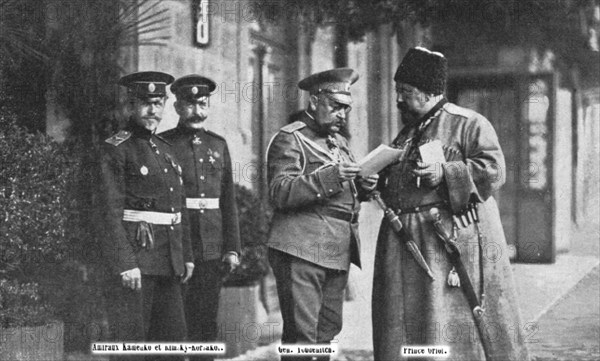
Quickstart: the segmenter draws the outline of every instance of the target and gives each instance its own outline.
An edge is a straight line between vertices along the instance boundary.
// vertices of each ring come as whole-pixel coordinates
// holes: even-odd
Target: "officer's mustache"
[[[331,123],[323,124],[320,134],[321,133],[322,135],[333,134],[343,132],[345,127],[346,123],[344,119],[336,118],[335,121],[329,122]],[[335,131],[331,128],[336,127],[338,128]]]
[[[188,122],[195,123],[199,123],[205,121],[207,117],[206,116],[194,115],[187,119]]]

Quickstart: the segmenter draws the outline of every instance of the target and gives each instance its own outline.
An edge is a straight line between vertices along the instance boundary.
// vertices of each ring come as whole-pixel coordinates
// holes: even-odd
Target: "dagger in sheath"
[[[405,241],[405,244],[413,256],[415,260],[419,265],[427,274],[431,281],[435,280],[432,272],[416,244],[403,226],[397,214],[383,202],[379,192],[374,191],[371,196],[383,211],[386,218],[390,223],[392,229],[401,239]]]
[[[481,302],[479,301],[467,271],[461,258],[460,250],[457,244],[455,236],[445,230],[441,221],[441,215],[437,208],[432,208],[429,213],[433,219],[433,223],[436,234],[443,242],[450,259],[451,263],[455,269],[460,281],[458,286],[462,287],[476,324],[482,345],[487,359],[491,349],[491,341],[487,334],[483,318],[485,311],[484,307],[485,299],[485,294],[481,293]]]

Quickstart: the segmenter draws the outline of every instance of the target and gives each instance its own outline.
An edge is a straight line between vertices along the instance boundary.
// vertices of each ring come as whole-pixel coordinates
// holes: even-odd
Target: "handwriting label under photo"
[[[441,140],[434,140],[424,144],[419,147],[419,151],[421,158],[422,162],[431,164],[436,163],[445,163],[446,161],[443,150]]]

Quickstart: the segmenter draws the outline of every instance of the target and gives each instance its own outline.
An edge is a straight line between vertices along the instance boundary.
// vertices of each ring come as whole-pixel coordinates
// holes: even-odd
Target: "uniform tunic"
[[[103,240],[104,255],[112,275],[107,281],[106,294],[109,299],[109,316],[112,338],[116,340],[147,340],[151,339],[180,341],[185,338],[185,323],[183,317],[183,306],[180,293],[179,278],[185,271],[184,262],[193,262],[186,211],[183,207],[183,190],[180,167],[172,154],[169,144],[162,138],[131,122],[127,129],[106,140],[101,161],[102,173],[102,199],[105,203],[104,211],[105,233]],[[152,247],[144,232],[142,222],[123,220],[125,211],[157,212],[163,214],[181,214],[181,221],[169,225],[153,224],[148,225],[155,241]],[[142,291],[134,291],[121,285],[120,273],[139,267],[142,275]]]
[[[374,352],[376,361],[400,360],[401,346],[430,345],[445,345],[450,347],[449,360],[485,360],[483,350],[470,308],[462,288],[447,286],[447,277],[452,267],[445,249],[434,231],[432,219],[427,204],[438,204],[444,225],[450,232],[453,228],[452,215],[462,214],[473,204],[477,204],[480,222],[456,228],[458,242],[464,263],[477,294],[485,293],[485,308],[484,321],[491,336],[490,360],[528,360],[528,354],[522,340],[527,331],[520,319],[506,243],[496,202],[492,195],[505,182],[504,158],[495,132],[488,120],[478,113],[447,103],[425,123],[420,135],[417,128],[402,132],[392,145],[405,151],[399,162],[388,167],[380,174],[379,189],[386,204],[393,209],[404,209],[408,211],[399,214],[401,222],[418,246],[437,280],[432,282],[418,265],[406,247],[384,218],[380,229],[376,251],[373,297]],[[413,142],[417,139],[419,145],[435,140],[441,141],[446,163],[439,166],[444,168],[444,179],[438,187],[417,186],[416,177],[410,172],[416,161]],[[420,210],[413,207],[426,206]]]
[[[218,206],[205,209],[190,209],[190,217],[192,247],[196,259],[205,261],[219,259],[227,252],[240,252],[240,235],[231,160],[227,144],[224,138],[206,129],[192,130],[181,125],[161,135],[173,145],[173,150],[182,167],[186,198],[207,199],[218,199]]]
[[[339,182],[337,175],[337,161],[353,161],[353,157],[344,138],[338,134],[329,138],[318,133],[306,124],[315,124],[305,112],[300,120],[283,127],[273,138],[267,152],[269,190],[270,198],[275,210],[268,238],[269,259],[275,275],[283,320],[282,343],[329,343],[341,330],[344,289],[348,279],[348,271],[351,261],[360,267],[360,260],[357,216],[360,205],[354,181]]]
[[[207,200],[206,208],[198,209],[189,209],[192,247],[196,262],[196,267],[193,275],[186,288],[185,297],[186,315],[190,341],[215,341],[218,330],[217,324],[218,298],[222,283],[221,258],[228,252],[240,252],[240,235],[231,160],[226,140],[213,132],[203,129],[196,130],[181,125],[162,134],[173,146],[173,150],[182,167],[186,199],[196,199],[200,203]],[[205,356],[204,360],[213,359],[213,356]]]
[[[338,182],[336,160],[326,144],[326,137],[320,136],[301,120],[282,128],[272,139],[268,152],[268,177],[270,198],[275,210],[268,239],[268,247],[287,253],[326,268],[347,271],[351,262],[360,267],[360,240],[358,234],[358,223],[333,217],[329,210],[338,211],[349,214],[358,214],[360,206],[355,182]],[[347,146],[347,140],[337,133],[335,138],[341,157],[350,161],[355,159]]]

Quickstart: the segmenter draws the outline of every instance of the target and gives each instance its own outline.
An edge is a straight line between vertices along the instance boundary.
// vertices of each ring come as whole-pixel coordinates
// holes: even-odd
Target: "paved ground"
[[[524,322],[533,322],[537,327],[537,331],[531,333],[527,340],[539,342],[528,342],[534,361],[581,361],[600,360],[600,271],[599,262],[600,256],[599,227],[595,225],[573,233],[569,253],[558,254],[556,264],[512,264],[520,302],[521,314]],[[361,218],[361,224],[368,226],[361,228],[363,259],[363,270],[352,268],[350,280],[354,300],[344,305],[344,328],[339,337],[339,343],[342,353],[336,361],[372,361],[372,331],[370,319],[371,309],[371,294],[375,240],[381,214],[367,203]],[[278,361],[274,345],[265,345],[236,358],[225,361]],[[68,361],[97,361],[104,360],[83,355],[69,355]]]
[[[559,299],[554,304],[543,311],[534,323],[536,327],[526,337],[533,361],[587,361],[600,360],[600,267],[596,266],[565,295]],[[347,350],[339,360],[350,361],[373,361],[372,351],[368,350]]]
[[[551,308],[537,321],[538,329],[536,333],[531,335],[529,346],[531,353],[535,356],[537,361],[565,361],[578,360],[583,361],[600,360],[600,268],[596,268],[576,285],[568,295]]]
[[[528,338],[529,341],[540,341],[528,343],[534,361],[577,361],[600,360],[599,267],[600,254],[599,229],[598,225],[592,225],[574,232],[569,253],[558,254],[555,264],[513,264],[513,270],[520,299],[520,306],[523,322],[533,322],[537,327],[537,331],[532,331]],[[367,204],[360,223],[370,225],[361,229],[362,245],[364,264],[362,271],[352,269],[351,279],[354,301],[346,303],[344,307],[344,329],[339,337],[342,354],[336,360],[341,361],[373,361],[371,341],[372,331],[370,320],[371,307],[370,303],[374,254],[374,242],[370,242],[374,237],[381,215]],[[276,361],[278,358],[272,345],[261,347],[237,358],[227,361]]]

